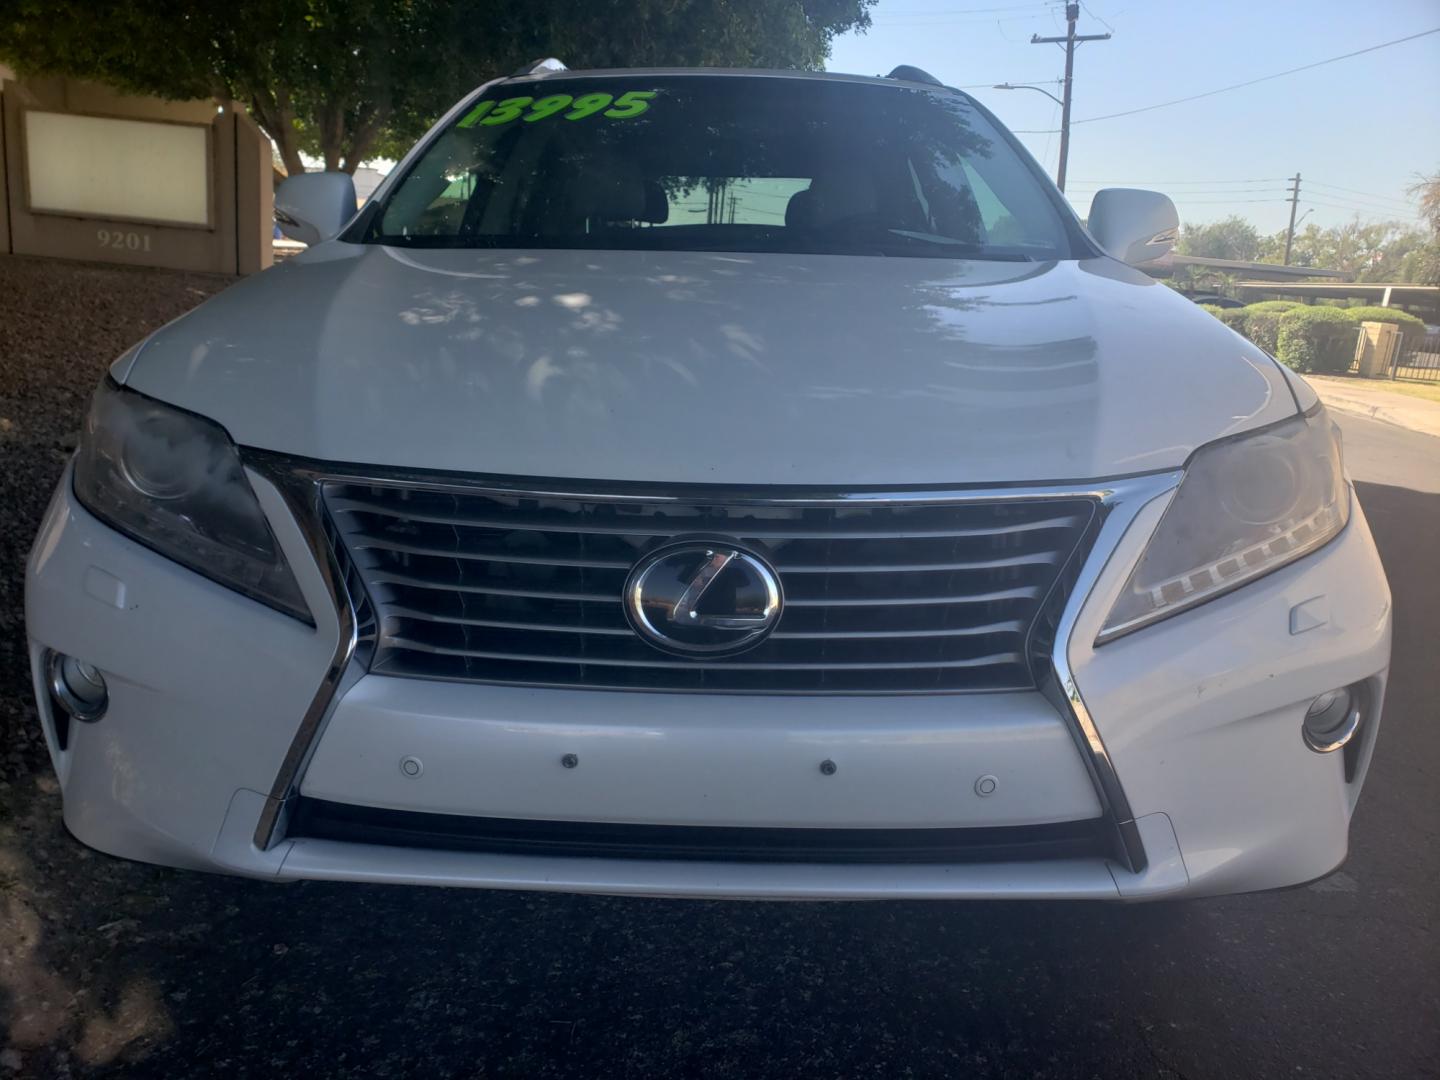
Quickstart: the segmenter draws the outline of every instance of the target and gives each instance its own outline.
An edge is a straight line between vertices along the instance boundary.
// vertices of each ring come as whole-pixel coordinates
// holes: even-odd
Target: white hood
[[[1204,442],[1293,415],[1297,407],[1275,363],[1183,297],[1110,259],[1040,264],[871,257],[600,251],[409,250],[331,243],[237,285],[156,334],[118,377],[139,391],[216,419],[239,444],[332,461],[541,478],[863,487],[1089,479],[1175,467]]]

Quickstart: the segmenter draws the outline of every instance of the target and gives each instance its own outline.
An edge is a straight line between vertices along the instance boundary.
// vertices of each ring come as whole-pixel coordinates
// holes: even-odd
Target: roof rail
[[[552,57],[535,60],[523,66],[513,73],[512,77],[536,74],[568,71],[567,66],[558,59]]]
[[[898,65],[886,77],[888,78],[943,87],[943,83],[937,78],[920,68],[909,65]]]

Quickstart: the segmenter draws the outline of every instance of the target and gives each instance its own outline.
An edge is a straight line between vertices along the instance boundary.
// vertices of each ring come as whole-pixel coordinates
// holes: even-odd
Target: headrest
[[[875,214],[879,209],[878,193],[873,177],[867,173],[847,171],[843,173],[828,173],[814,178],[808,190],[812,198],[809,210],[810,224],[821,228],[846,219]]]
[[[612,222],[646,220],[647,207],[652,207],[646,183],[635,161],[616,157],[598,159],[594,167],[573,179],[579,190],[578,201],[585,217],[591,220]]]
[[[641,220],[651,224],[663,224],[668,220],[669,212],[669,202],[665,190],[659,182],[652,180],[643,181],[645,190],[645,212]]]
[[[784,223],[787,228],[807,228],[813,226],[813,196],[809,188],[795,192],[787,202],[784,219]]]

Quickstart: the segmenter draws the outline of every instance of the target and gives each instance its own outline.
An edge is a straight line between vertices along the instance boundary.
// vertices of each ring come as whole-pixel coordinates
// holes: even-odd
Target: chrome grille
[[[371,670],[386,675],[498,683],[668,691],[776,693],[883,693],[989,691],[1032,688],[1029,638],[1066,562],[1079,546],[1096,506],[1090,498],[758,501],[722,495],[550,495],[481,488],[329,481],[324,488],[326,510],[378,623]],[[622,586],[635,562],[660,544],[691,535],[728,537],[764,555],[781,575],[785,608],[775,632],[757,647],[731,658],[686,658],[659,652],[633,633],[622,609]]]

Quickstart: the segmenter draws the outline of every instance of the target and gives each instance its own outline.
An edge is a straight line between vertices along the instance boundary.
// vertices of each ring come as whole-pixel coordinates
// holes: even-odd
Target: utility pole
[[[1290,265],[1296,222],[1296,213],[1298,205],[1301,178],[1301,174],[1297,171],[1294,177],[1290,178],[1292,184],[1290,197],[1287,201],[1291,203],[1290,217],[1284,256],[1284,265]]]
[[[1111,34],[1077,35],[1076,30],[1080,7],[1078,3],[1066,3],[1067,34],[1063,37],[1042,37],[1032,34],[1032,44],[1047,43],[1063,44],[1066,53],[1065,72],[1064,76],[1059,158],[1057,173],[1057,187],[1063,192],[1065,187],[1071,119],[1072,89],[1075,48],[1079,43],[1111,39]]]

